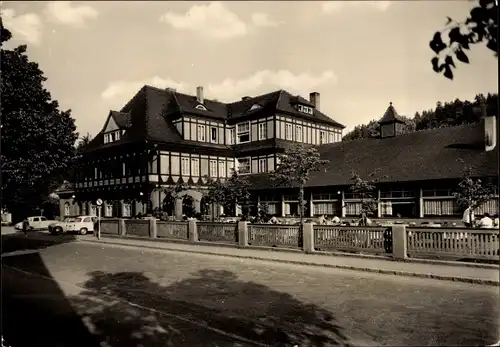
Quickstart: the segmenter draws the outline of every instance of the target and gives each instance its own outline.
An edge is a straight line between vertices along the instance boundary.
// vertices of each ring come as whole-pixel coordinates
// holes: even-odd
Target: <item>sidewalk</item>
[[[495,265],[486,265],[479,267],[456,264],[450,265],[443,263],[420,263],[391,261],[369,257],[354,257],[327,255],[306,254],[299,251],[295,252],[281,252],[269,250],[245,249],[228,246],[187,244],[170,242],[111,237],[101,237],[101,240],[91,238],[79,239],[79,242],[105,244],[165,250],[169,251],[186,252],[219,256],[224,256],[280,262],[294,264],[347,269],[405,276],[409,276],[492,285],[498,286],[500,274],[499,267]]]

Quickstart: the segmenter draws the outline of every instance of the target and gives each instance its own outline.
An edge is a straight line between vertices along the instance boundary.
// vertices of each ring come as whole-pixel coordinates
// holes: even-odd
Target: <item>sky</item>
[[[37,62],[47,78],[46,87],[64,110],[71,109],[79,133],[94,135],[101,131],[110,110],[118,110],[145,84],[163,88],[175,88],[180,92],[196,95],[196,86],[204,86],[205,97],[225,101],[238,101],[244,96],[255,96],[280,89],[309,98],[309,92],[319,92],[321,96],[321,111],[346,127],[344,134],[355,126],[382,117],[391,101],[399,114],[411,117],[418,111],[434,108],[437,101],[472,100],[477,93],[498,92],[498,62],[491,51],[481,44],[473,48],[469,55],[471,65],[459,63],[453,82],[433,72],[430,62],[433,55],[428,43],[435,32],[444,29],[447,16],[463,21],[475,3],[468,1],[382,1],[344,2],[300,1],[266,2],[251,1],[239,2],[81,2],[77,1],[35,2],[4,1],[1,7],[4,24],[14,35],[7,48],[27,43],[29,59]]]

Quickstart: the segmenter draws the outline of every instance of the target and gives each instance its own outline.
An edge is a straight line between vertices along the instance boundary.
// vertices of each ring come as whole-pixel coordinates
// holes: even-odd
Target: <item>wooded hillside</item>
[[[450,102],[437,102],[435,109],[427,110],[420,112],[416,112],[413,118],[402,116],[407,122],[403,132],[407,133],[420,130],[459,125],[478,122],[481,118],[480,103],[481,99],[485,102],[487,114],[491,116],[494,115],[498,116],[498,94],[493,94],[487,93],[489,95],[477,94],[473,102],[457,100]],[[357,126],[343,137],[343,141],[349,141],[362,138],[377,137],[379,133],[378,119],[371,121],[367,124]]]

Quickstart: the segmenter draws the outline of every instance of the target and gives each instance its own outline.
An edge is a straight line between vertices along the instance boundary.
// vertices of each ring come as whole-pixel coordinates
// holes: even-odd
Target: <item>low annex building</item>
[[[498,147],[496,143],[495,119],[488,119],[478,123],[402,134],[404,122],[391,103],[380,121],[380,137],[342,142],[342,131],[345,127],[327,116],[320,111],[320,94],[312,92],[308,100],[282,90],[255,97],[244,97],[239,101],[227,104],[204,98],[202,87],[198,87],[196,95],[186,95],[172,90],[144,86],[119,112],[111,110],[102,130],[87,147],[71,189],[59,193],[61,216],[96,213],[95,202],[98,198],[104,200],[103,213],[105,217],[129,217],[150,212],[156,208],[177,216],[201,211],[205,190],[205,175],[223,180],[228,177],[233,169],[249,176],[252,187],[252,204],[255,210],[259,204],[266,203],[271,214],[282,216],[298,214],[297,190],[290,187],[272,187],[269,174],[278,163],[278,155],[295,142],[317,146],[321,156],[330,162],[319,172],[312,173],[306,187],[306,216],[320,215],[355,216],[360,214],[360,199],[349,190],[352,170],[366,177],[375,170],[381,179],[377,188],[380,199],[377,217],[456,217],[462,212],[451,195],[461,177],[463,166],[457,159],[461,159],[474,168],[477,177],[498,181]],[[498,213],[498,197],[481,207],[482,212]],[[170,194],[164,192],[182,182],[189,188]],[[221,207],[212,206],[213,213],[233,215],[239,211],[222,211]],[[490,132],[489,143],[485,143],[485,131]]]

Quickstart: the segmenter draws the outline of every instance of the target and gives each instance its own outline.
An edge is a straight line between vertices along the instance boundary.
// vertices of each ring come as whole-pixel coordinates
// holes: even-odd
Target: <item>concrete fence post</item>
[[[153,218],[149,219],[149,234],[150,238],[155,239],[157,238],[157,222],[156,218]]]
[[[407,240],[406,225],[392,225],[392,247],[393,257],[396,259],[407,259]]]
[[[126,226],[125,219],[119,219],[119,224],[118,233],[121,237],[122,236],[126,235]]]
[[[311,253],[315,251],[314,242],[314,227],[312,223],[305,223],[303,226],[303,251],[306,253]]]
[[[199,240],[196,220],[189,220],[188,223],[188,236],[189,242],[198,242]]]
[[[247,247],[248,245],[248,222],[246,221],[238,221],[238,245],[241,247]]]

